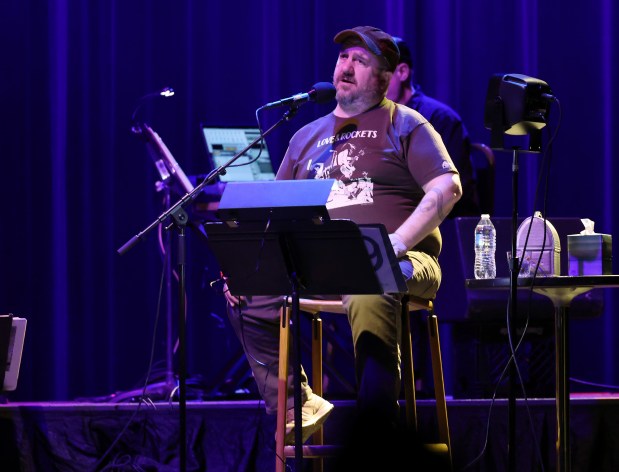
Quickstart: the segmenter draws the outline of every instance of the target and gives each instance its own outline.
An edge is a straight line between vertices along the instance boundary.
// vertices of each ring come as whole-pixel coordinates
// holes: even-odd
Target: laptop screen
[[[260,131],[258,127],[221,127],[201,125],[202,132],[208,151],[209,164],[212,170],[218,168],[226,163],[260,136]],[[275,180],[275,173],[266,144],[263,140],[255,143],[247,152],[226,168],[226,174],[218,176],[221,182],[233,182]]]

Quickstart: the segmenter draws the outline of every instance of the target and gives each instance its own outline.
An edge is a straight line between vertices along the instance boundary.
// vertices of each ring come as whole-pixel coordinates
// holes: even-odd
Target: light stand
[[[143,139],[156,167],[160,174],[161,180],[156,183],[156,190],[164,192],[163,204],[165,208],[170,208],[172,191],[179,195],[191,192],[194,188],[158,134],[147,123],[134,123],[132,131]],[[173,362],[174,349],[172,336],[173,328],[172,289],[172,243],[170,231],[166,229],[162,234],[161,250],[164,256],[164,278],[166,321],[166,369],[164,382],[148,385],[146,392],[151,396],[155,395],[164,398],[172,398],[177,388],[175,377]],[[123,394],[124,398],[142,395],[145,392],[137,390]],[[184,292],[180,292],[179,296],[184,298]]]
[[[518,381],[515,351],[511,336],[517,332],[517,288],[520,265],[517,248],[518,192],[519,152],[538,153],[541,149],[541,130],[547,123],[549,111],[549,102],[553,99],[550,88],[546,82],[520,74],[497,74],[490,78],[486,100],[484,121],[486,128],[491,130],[491,149],[506,151],[504,147],[503,135],[530,135],[528,151],[522,151],[521,147],[512,146],[512,227],[511,250],[512,258],[509,265],[510,277],[510,300],[508,308],[508,338],[510,343],[508,417],[508,472],[516,472],[516,390]]]
[[[165,306],[166,320],[166,367],[164,383],[150,387],[151,392],[153,388],[163,396],[168,396],[171,398],[176,387],[173,363],[173,348],[172,333],[173,329],[172,290],[172,281],[171,234],[167,230],[163,236],[164,268],[165,268],[164,279],[166,307]],[[157,135],[146,125],[141,126],[136,121],[138,111],[148,98],[159,96],[166,98],[174,96],[174,90],[170,87],[166,87],[159,91],[142,97],[132,116],[132,121],[134,124],[132,131],[137,134],[152,137]],[[164,208],[168,208],[171,203],[171,184],[168,182],[170,175],[168,170],[160,157],[159,160],[149,145],[149,150],[161,177],[161,181],[156,183],[156,190],[164,190]],[[160,150],[163,155],[167,150],[164,144]],[[155,142],[155,140],[150,139],[151,144]]]
[[[132,125],[131,131],[143,140],[160,176],[160,180],[155,183],[156,191],[163,192],[163,208],[169,208],[171,203],[171,195],[172,191],[180,195],[193,191],[193,186],[180,167],[163,141],[149,125],[139,120],[139,110],[150,100],[159,97],[168,98],[174,96],[174,90],[170,87],[165,87],[160,90],[141,97],[131,117]],[[162,232],[161,250],[163,255],[166,331],[165,335],[166,357],[164,380],[160,382],[148,384],[145,387],[122,393],[118,393],[113,396],[112,401],[119,402],[143,396],[163,398],[172,398],[177,388],[173,363],[174,347],[172,336],[173,330],[172,287],[173,276],[171,250],[172,241],[170,231]],[[180,296],[184,296],[182,291]]]

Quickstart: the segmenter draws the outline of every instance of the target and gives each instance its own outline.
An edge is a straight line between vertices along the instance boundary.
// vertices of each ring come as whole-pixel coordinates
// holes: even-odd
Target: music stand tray
[[[259,229],[256,225],[248,224],[234,228],[222,223],[212,222],[204,224],[209,244],[227,279],[228,286],[234,295],[291,295],[298,283],[298,296],[352,294],[379,294],[385,292],[378,273],[392,291],[406,291],[404,280],[399,269],[388,256],[384,246],[362,234],[362,229],[350,220],[331,220],[318,224],[301,221],[288,223],[274,222],[266,231],[263,224]],[[374,250],[372,260],[367,252],[370,245]]]
[[[282,180],[258,182],[230,182],[224,191],[217,215],[224,223],[216,222],[204,223],[208,244],[213,250],[232,292],[239,295],[290,295],[293,291],[293,283],[298,283],[299,295],[365,294],[408,291],[384,225],[358,225],[348,220],[331,220],[325,205],[336,182],[332,179],[309,179],[305,180]]]

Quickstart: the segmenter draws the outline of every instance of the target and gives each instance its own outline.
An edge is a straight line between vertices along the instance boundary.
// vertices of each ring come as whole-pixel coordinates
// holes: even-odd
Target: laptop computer
[[[216,169],[230,161],[236,155],[257,139],[262,133],[257,126],[244,126],[230,127],[201,124],[202,135],[207,148],[210,169]],[[224,183],[229,182],[267,181],[276,179],[270,155],[264,140],[258,140],[239,158],[226,168],[226,172],[218,177],[219,181]]]

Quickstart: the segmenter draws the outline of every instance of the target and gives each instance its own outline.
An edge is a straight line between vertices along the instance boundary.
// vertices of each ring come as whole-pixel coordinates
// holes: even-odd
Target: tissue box
[[[572,276],[591,275],[601,275],[612,274],[612,236],[607,234],[591,234],[589,235],[577,234],[567,236],[568,254],[568,275]]]

